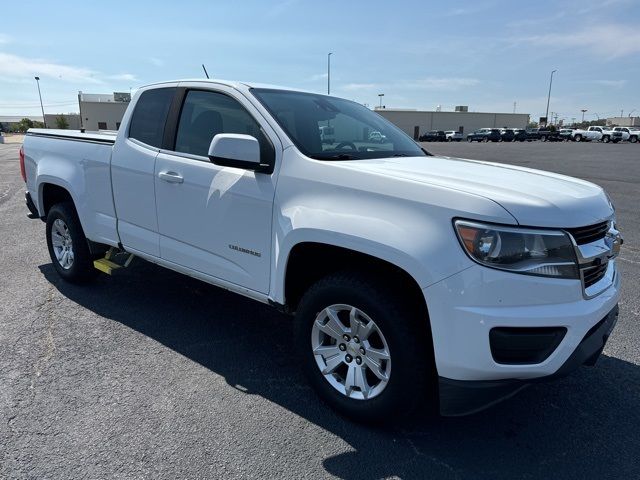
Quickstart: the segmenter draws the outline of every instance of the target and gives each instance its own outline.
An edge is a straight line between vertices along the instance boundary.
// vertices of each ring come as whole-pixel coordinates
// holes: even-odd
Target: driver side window
[[[275,153],[273,146],[256,121],[239,102],[225,94],[209,91],[192,90],[187,92],[181,112],[176,135],[174,151],[207,157],[210,144],[214,136],[221,133],[231,133],[251,135],[259,141],[262,163],[273,164]]]

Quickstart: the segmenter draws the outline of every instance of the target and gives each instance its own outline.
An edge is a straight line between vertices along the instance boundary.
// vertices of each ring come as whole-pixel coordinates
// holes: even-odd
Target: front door
[[[156,198],[161,258],[179,265],[258,292],[267,293],[269,287],[272,213],[275,190],[275,175],[215,165],[207,158],[208,149],[213,136],[219,133],[241,133],[255,136],[260,142],[262,163],[275,162],[275,147],[256,118],[256,112],[251,113],[233,96],[233,91],[187,90],[176,129],[175,145],[172,151],[161,151],[156,160],[155,171]]]

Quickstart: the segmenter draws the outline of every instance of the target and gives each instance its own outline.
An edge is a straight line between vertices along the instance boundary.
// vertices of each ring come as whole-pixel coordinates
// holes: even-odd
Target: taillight
[[[21,175],[24,182],[28,181],[27,180],[26,176],[25,163],[24,148],[22,145],[19,151],[20,167],[20,169]]]

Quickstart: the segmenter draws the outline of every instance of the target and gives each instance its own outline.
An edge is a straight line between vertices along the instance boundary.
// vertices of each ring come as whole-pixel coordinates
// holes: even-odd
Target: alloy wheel
[[[73,243],[69,229],[66,223],[62,219],[58,218],[53,223],[51,230],[51,241],[56,259],[63,269],[68,270],[73,266],[74,258]]]
[[[344,304],[335,304],[325,308],[316,315],[311,334],[311,344],[316,364],[327,382],[336,390],[346,397],[359,400],[366,400],[374,398],[382,393],[389,381],[391,370],[391,356],[387,341],[378,325],[363,311],[353,306]]]

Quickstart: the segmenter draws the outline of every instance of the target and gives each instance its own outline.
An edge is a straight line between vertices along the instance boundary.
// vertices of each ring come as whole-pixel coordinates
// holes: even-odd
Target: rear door
[[[136,102],[126,132],[122,132],[115,144],[111,162],[111,175],[114,201],[118,225],[118,231],[122,245],[132,251],[144,253],[156,257],[160,257],[158,226],[156,210],[155,183],[154,179],[156,158],[162,145],[166,120],[176,89],[174,85],[166,88],[154,88],[143,91]]]
[[[176,122],[173,146],[159,153],[155,170],[155,182],[161,258],[179,265],[257,292],[267,293],[269,287],[272,216],[276,176],[272,174],[215,165],[207,157],[209,144],[217,133],[239,133],[252,135],[259,140],[261,149],[261,162],[275,165],[276,155],[281,156],[281,148],[278,138],[255,108],[243,99],[240,93],[229,87],[215,85],[215,89],[187,88],[182,91],[183,100]]]

